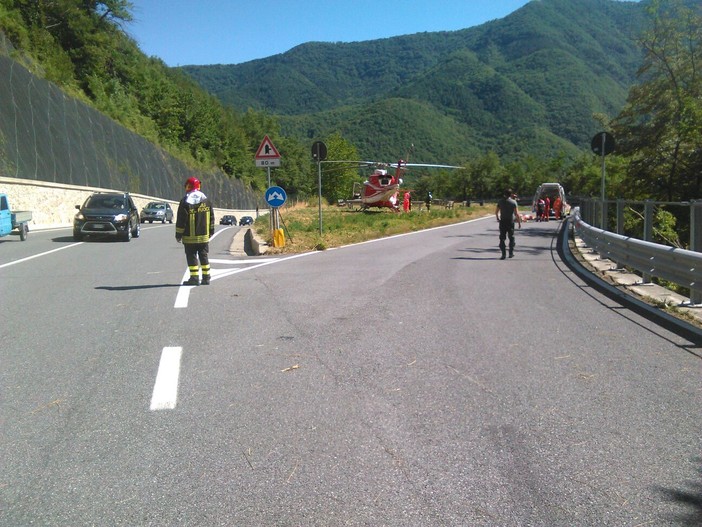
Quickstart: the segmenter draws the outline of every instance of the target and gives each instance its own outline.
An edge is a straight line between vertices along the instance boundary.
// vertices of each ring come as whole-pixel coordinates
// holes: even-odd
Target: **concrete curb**
[[[232,240],[229,251],[232,255],[241,257],[250,256],[259,256],[267,253],[268,245],[258,237],[253,229],[249,228],[247,229],[240,229],[235,235]]]

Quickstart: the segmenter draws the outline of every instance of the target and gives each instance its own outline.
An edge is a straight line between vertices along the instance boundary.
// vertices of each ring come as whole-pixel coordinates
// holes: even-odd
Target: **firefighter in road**
[[[206,195],[200,190],[201,184],[197,178],[191,177],[186,181],[185,186],[186,196],[179,202],[175,230],[175,236],[178,243],[183,243],[190,276],[188,280],[184,281],[183,285],[197,286],[210,284],[210,267],[208,255],[209,249],[209,240],[214,232],[214,212]],[[200,282],[200,269],[202,273],[202,279]]]

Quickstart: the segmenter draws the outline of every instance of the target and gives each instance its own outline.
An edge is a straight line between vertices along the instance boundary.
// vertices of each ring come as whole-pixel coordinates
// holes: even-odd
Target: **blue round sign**
[[[280,187],[276,186],[272,186],[267,189],[265,195],[265,199],[269,206],[276,208],[282,206],[285,202],[287,198],[286,192]]]

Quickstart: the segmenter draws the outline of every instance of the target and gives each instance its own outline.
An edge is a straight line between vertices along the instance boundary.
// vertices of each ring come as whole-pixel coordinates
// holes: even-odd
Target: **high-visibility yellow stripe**
[[[210,240],[208,235],[203,235],[201,236],[184,236],[182,239],[183,243],[189,244],[206,243]]]
[[[196,214],[195,210],[190,210],[188,211],[189,231],[191,235],[195,233],[195,224]]]
[[[188,208],[188,212],[187,222],[188,228],[176,229],[176,233],[181,234],[189,233],[181,238],[183,243],[190,244],[208,243],[210,236],[210,223],[212,216],[211,208],[204,203],[192,208]],[[197,228],[197,222],[198,216],[205,221],[199,225],[199,231]]]

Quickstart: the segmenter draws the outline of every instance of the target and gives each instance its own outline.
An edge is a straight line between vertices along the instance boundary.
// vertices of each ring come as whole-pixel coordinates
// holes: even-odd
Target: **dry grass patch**
[[[322,206],[322,232],[321,237],[318,204],[299,206],[293,208],[283,207],[280,212],[281,216],[281,225],[284,229],[286,245],[281,248],[273,248],[268,216],[261,217],[254,225],[258,236],[269,243],[268,254],[279,254],[296,253],[326,249],[409,232],[466,221],[494,213],[494,205],[476,205],[468,207],[456,206],[451,209],[432,207],[431,211],[414,211],[409,213],[393,212],[388,209],[375,209],[363,212],[342,207]]]

